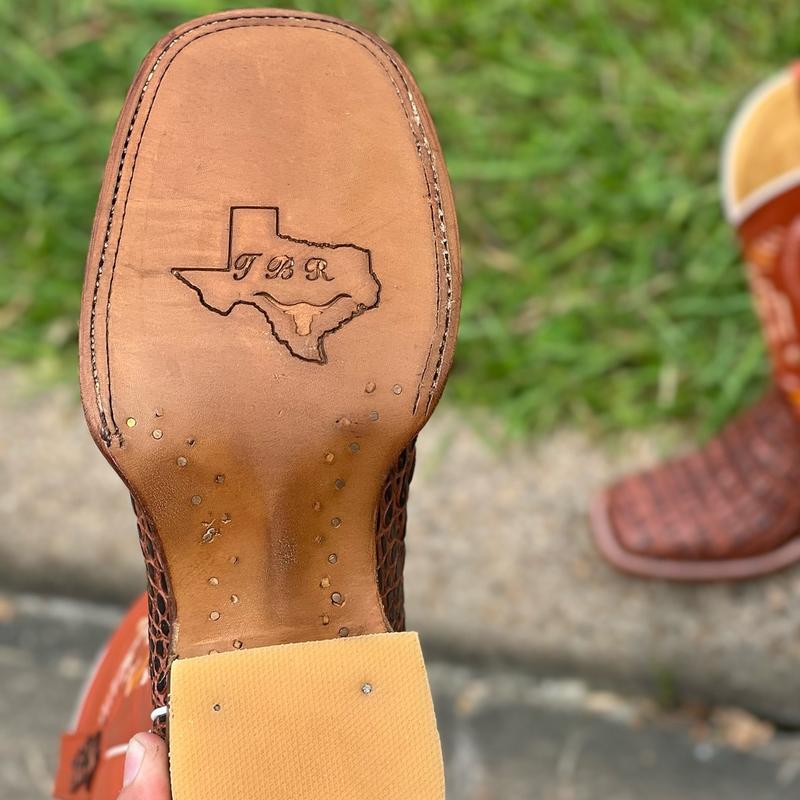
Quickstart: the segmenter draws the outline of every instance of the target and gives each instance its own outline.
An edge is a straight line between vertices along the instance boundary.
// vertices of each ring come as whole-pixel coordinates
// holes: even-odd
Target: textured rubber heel
[[[311,800],[441,800],[444,796],[444,774],[433,706],[418,637],[415,633],[386,633],[253,649],[175,660],[171,670],[170,721],[171,780],[174,800]]]

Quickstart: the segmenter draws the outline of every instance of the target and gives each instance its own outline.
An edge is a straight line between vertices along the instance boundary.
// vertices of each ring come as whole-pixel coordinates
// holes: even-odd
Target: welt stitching
[[[448,337],[451,318],[453,294],[452,272],[444,211],[442,206],[439,180],[435,157],[422,124],[420,114],[410,88],[399,66],[388,52],[384,50],[385,54],[401,75],[414,114],[414,118],[420,130],[426,150],[428,154],[433,175],[436,203],[441,234],[442,255],[445,263],[446,289],[445,323],[442,338],[440,343],[436,367],[431,383],[431,389],[426,407],[426,413],[429,408],[440,376]]]
[[[162,60],[178,42],[202,28],[232,23],[231,27],[252,27],[255,21],[283,20],[336,26],[351,31],[358,30],[343,23],[310,17],[267,15],[252,15],[213,20],[185,31],[170,41],[159,54],[149,71],[138,97],[128,128],[120,157],[94,288],[90,319],[90,345],[92,369],[97,404],[101,419],[101,435],[108,446],[111,437],[103,407],[98,375],[95,331],[100,282],[104,271],[121,181],[127,155],[136,122],[148,89]],[[445,323],[428,401],[429,406],[440,375],[452,314],[452,268],[435,157],[426,134],[413,94],[402,70],[391,54],[384,49],[380,43],[370,39],[396,69],[405,88],[422,141],[428,156],[433,178],[434,190],[433,196],[424,163],[423,170],[429,201],[436,203],[441,234],[441,244],[447,284],[447,297]],[[128,182],[111,272],[106,308],[106,340],[108,387],[111,420],[115,428],[114,435],[119,435],[111,406],[110,362],[108,348],[108,323],[111,301],[111,291],[116,263],[124,227],[125,216],[139,150],[158,90],[168,69],[178,54],[192,42],[188,42],[176,52],[159,77],[155,92],[137,143],[131,166],[131,174]],[[322,27],[320,29],[344,36],[366,50],[384,70],[394,89],[413,134],[414,128],[398,86],[386,67],[365,43],[346,33]],[[434,245],[438,274],[440,270],[438,246]]]
[[[440,376],[451,322],[453,293],[452,268],[450,257],[445,217],[441,200],[441,194],[435,155],[430,145],[411,89],[405,77],[404,71],[391,54],[379,42],[375,42],[376,46],[381,50],[397,71],[404,85],[414,114],[414,118],[423,138],[423,142],[429,158],[432,173],[435,192],[435,199],[439,220],[439,224],[442,236],[441,241],[443,259],[445,264],[447,302],[445,308],[445,321],[443,333],[439,348],[438,357],[426,406],[426,413],[430,406],[431,401]],[[438,248],[434,247],[435,251],[438,272]],[[433,200],[430,193],[430,187],[428,187],[428,194],[429,200]],[[397,91],[397,86],[389,75],[390,80]],[[437,309],[439,303],[437,282]]]

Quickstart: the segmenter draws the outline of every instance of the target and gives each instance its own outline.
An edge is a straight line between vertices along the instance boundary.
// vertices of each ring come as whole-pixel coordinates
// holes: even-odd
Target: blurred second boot
[[[599,550],[613,565],[625,571],[647,577],[692,581],[745,579],[775,571],[800,560],[800,378],[800,112],[800,70],[793,66],[768,80],[751,93],[735,117],[723,148],[721,168],[723,203],[727,219],[737,230],[748,267],[748,276],[772,361],[774,385],[756,405],[742,413],[702,449],[626,478],[602,493],[592,504],[592,528]]]

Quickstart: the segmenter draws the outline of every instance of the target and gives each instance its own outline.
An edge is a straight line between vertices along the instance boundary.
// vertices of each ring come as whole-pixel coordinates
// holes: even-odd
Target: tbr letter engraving
[[[278,277],[285,280],[290,279],[294,273],[294,261],[292,257],[287,255],[280,255],[272,258],[267,265],[265,277],[268,279],[274,279]]]
[[[238,256],[233,265],[233,276],[234,280],[241,280],[247,275],[254,262],[262,253],[243,253]]]
[[[173,267],[172,274],[194,291],[205,308],[232,320],[245,319],[232,311],[238,305],[255,308],[265,317],[274,336],[294,357],[320,363],[327,363],[323,340],[356,317],[378,305],[380,298],[380,284],[372,269],[370,250],[353,244],[316,243],[280,233],[278,209],[273,207],[232,207],[230,213],[227,267],[199,266]]]
[[[331,281],[335,279],[327,275],[326,270],[328,265],[325,259],[315,257],[308,260],[305,265],[306,279],[310,281],[316,281],[321,277],[326,281]]]

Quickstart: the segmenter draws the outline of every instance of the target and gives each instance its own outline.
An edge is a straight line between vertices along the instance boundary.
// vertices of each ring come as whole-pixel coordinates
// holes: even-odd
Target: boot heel
[[[440,800],[445,797],[442,761],[430,690],[416,633],[385,633],[365,636],[273,646],[176,660],[172,667],[169,723],[172,790],[175,800],[295,800],[318,797],[413,800]]]

